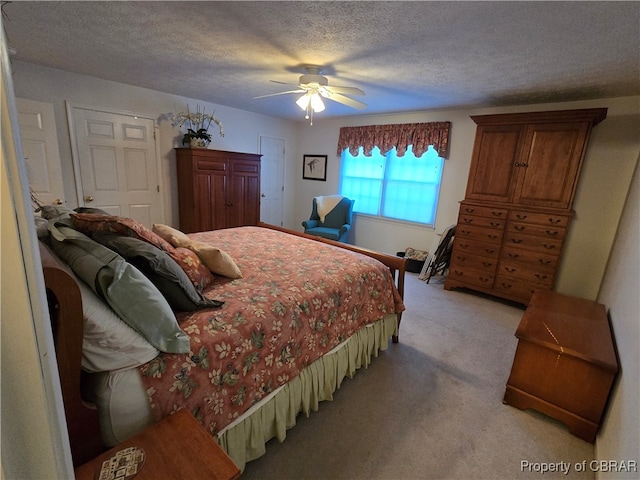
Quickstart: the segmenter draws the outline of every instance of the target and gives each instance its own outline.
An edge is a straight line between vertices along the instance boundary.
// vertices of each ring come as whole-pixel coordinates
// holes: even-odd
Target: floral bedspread
[[[176,314],[182,329],[190,336],[191,350],[189,354],[162,354],[151,362],[139,367],[154,414],[158,420],[181,408],[188,408],[214,435],[272,391],[298,375],[302,369],[346,339],[366,324],[374,322],[387,314],[403,311],[404,307],[387,267],[374,259],[332,246],[260,227],[242,227],[190,234],[191,238],[210,243],[229,253],[244,275],[236,280],[220,277],[203,292],[207,297],[224,300],[224,307]]]

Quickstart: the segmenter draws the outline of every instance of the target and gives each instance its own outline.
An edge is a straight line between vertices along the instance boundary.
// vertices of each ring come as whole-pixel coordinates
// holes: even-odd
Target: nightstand
[[[75,474],[77,480],[96,480],[103,462],[121,450],[128,447],[137,447],[144,450],[146,459],[140,472],[135,476],[135,480],[180,479],[198,480],[233,480],[240,477],[240,470],[209,434],[187,410],[181,410],[153,425],[131,438],[76,469]]]

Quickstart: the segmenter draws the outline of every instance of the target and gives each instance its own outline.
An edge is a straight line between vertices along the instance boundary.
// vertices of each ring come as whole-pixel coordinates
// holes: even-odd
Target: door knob
[[[267,194],[263,193],[262,192],[261,197],[266,197],[266,195]]]
[[[83,199],[87,202],[92,202],[94,199],[94,197],[89,195],[90,196],[87,196]]]
[[[62,205],[64,203],[61,199],[57,198],[59,199],[55,199],[53,202],[54,205]]]

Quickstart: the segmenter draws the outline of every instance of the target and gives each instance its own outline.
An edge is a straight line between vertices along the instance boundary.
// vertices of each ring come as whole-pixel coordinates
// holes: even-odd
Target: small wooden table
[[[594,441],[618,367],[611,330],[605,308],[602,304],[549,291],[538,290],[534,294],[515,334],[519,340],[510,376],[507,383],[503,403],[522,409],[532,408],[560,421],[569,427],[571,433],[589,442]]]
[[[181,410],[176,413],[151,426],[135,436],[76,469],[75,474],[77,480],[96,480],[103,462],[111,457],[117,452],[128,447],[138,447],[144,450],[146,457],[142,470],[136,475],[134,480],[181,479],[198,480],[232,480],[240,477],[240,470],[209,434],[187,410]]]

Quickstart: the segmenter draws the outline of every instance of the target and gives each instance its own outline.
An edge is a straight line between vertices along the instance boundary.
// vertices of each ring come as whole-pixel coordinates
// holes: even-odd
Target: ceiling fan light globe
[[[325,106],[320,95],[316,92],[314,92],[311,96],[310,103],[311,101],[311,106],[315,113],[316,112],[322,112],[325,108]]]
[[[305,111],[309,105],[311,99],[310,98],[310,94],[306,93],[300,97],[296,102],[296,103],[301,109],[301,110]]]

